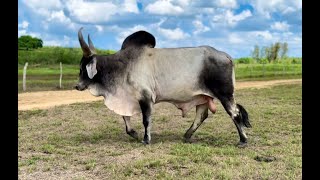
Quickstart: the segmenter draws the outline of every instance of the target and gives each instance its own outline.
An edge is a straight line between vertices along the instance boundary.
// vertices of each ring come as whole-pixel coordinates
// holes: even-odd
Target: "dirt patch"
[[[103,100],[103,97],[95,97],[91,95],[88,91],[66,90],[68,91],[44,91],[38,92],[18,93],[18,110],[46,109],[56,106],[77,103],[94,101]],[[291,79],[287,80],[282,80],[260,81],[250,81],[240,82],[242,81],[236,83],[236,89],[253,88],[263,88],[283,84],[288,84],[301,83],[303,79]]]

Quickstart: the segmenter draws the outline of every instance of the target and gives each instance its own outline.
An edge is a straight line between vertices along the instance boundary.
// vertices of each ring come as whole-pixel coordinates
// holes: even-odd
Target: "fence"
[[[63,83],[63,69],[61,61],[59,67],[59,69],[56,67],[52,68],[54,67],[47,68],[41,67],[37,68],[37,65],[35,65],[31,66],[31,69],[27,69],[28,67],[28,62],[26,62],[23,68],[22,80],[21,80],[19,75],[18,82],[18,86],[22,85],[22,91],[28,91],[36,89],[42,90],[42,88],[44,87],[43,91],[44,90],[55,89],[62,89],[64,88],[63,84],[68,84],[68,80],[70,80],[70,76],[68,79],[68,75],[67,73],[67,78]],[[58,73],[60,68],[59,78],[57,77]],[[19,72],[17,73],[21,75],[21,71],[17,71]],[[21,91],[21,90],[20,86],[18,90],[19,91]],[[76,79],[73,75],[72,79]],[[59,86],[56,85],[59,84]],[[47,74],[46,72],[47,69]]]
[[[265,77],[263,78],[270,77],[278,77],[280,78],[286,76],[286,77],[291,76],[298,76],[302,74],[302,68],[301,64],[235,64],[235,69],[236,79],[258,78]]]

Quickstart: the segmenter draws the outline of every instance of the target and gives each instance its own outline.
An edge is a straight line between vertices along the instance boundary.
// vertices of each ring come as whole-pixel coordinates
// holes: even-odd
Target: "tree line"
[[[43,42],[40,38],[32,37],[28,35],[24,35],[26,36],[22,36],[18,38],[18,49],[27,49],[25,50],[35,49],[43,47]]]
[[[277,42],[273,44],[272,44],[268,47],[265,46],[261,48],[257,45],[254,46],[254,49],[252,53],[252,58],[256,60],[256,61],[260,61],[264,59],[265,59],[269,62],[275,61],[275,60],[287,58],[288,46],[287,42],[281,43],[282,42]]]

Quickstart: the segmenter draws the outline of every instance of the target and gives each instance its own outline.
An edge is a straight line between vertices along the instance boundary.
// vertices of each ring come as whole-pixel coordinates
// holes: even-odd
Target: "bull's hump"
[[[125,49],[132,46],[136,46],[140,47],[143,46],[147,46],[151,48],[154,48],[156,44],[156,42],[155,37],[151,34],[145,31],[138,31],[128,36],[124,41],[122,45],[121,49]]]

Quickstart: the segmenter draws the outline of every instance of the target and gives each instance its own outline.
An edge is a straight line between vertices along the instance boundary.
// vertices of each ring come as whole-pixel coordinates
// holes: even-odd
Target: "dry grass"
[[[238,148],[234,145],[238,142],[238,135],[234,125],[220,104],[218,104],[218,112],[214,115],[210,114],[208,118],[194,135],[192,144],[183,143],[182,137],[193,121],[195,110],[190,111],[185,119],[181,117],[181,112],[172,105],[164,103],[156,105],[153,115],[152,142],[151,146],[145,146],[129,137],[125,132],[125,127],[122,118],[107,109],[101,102],[67,105],[46,110],[26,111],[19,111],[19,132],[18,147],[19,179],[153,179],[157,178],[162,179],[301,179],[302,173],[301,110],[301,85],[284,85],[271,88],[261,89],[246,89],[237,91],[236,96],[237,102],[245,106],[250,115],[252,129],[247,129],[250,144],[245,148]],[[143,133],[141,116],[137,115],[132,118],[133,127],[138,131],[141,140]],[[270,156],[276,159],[271,162],[262,162],[258,160]]]

